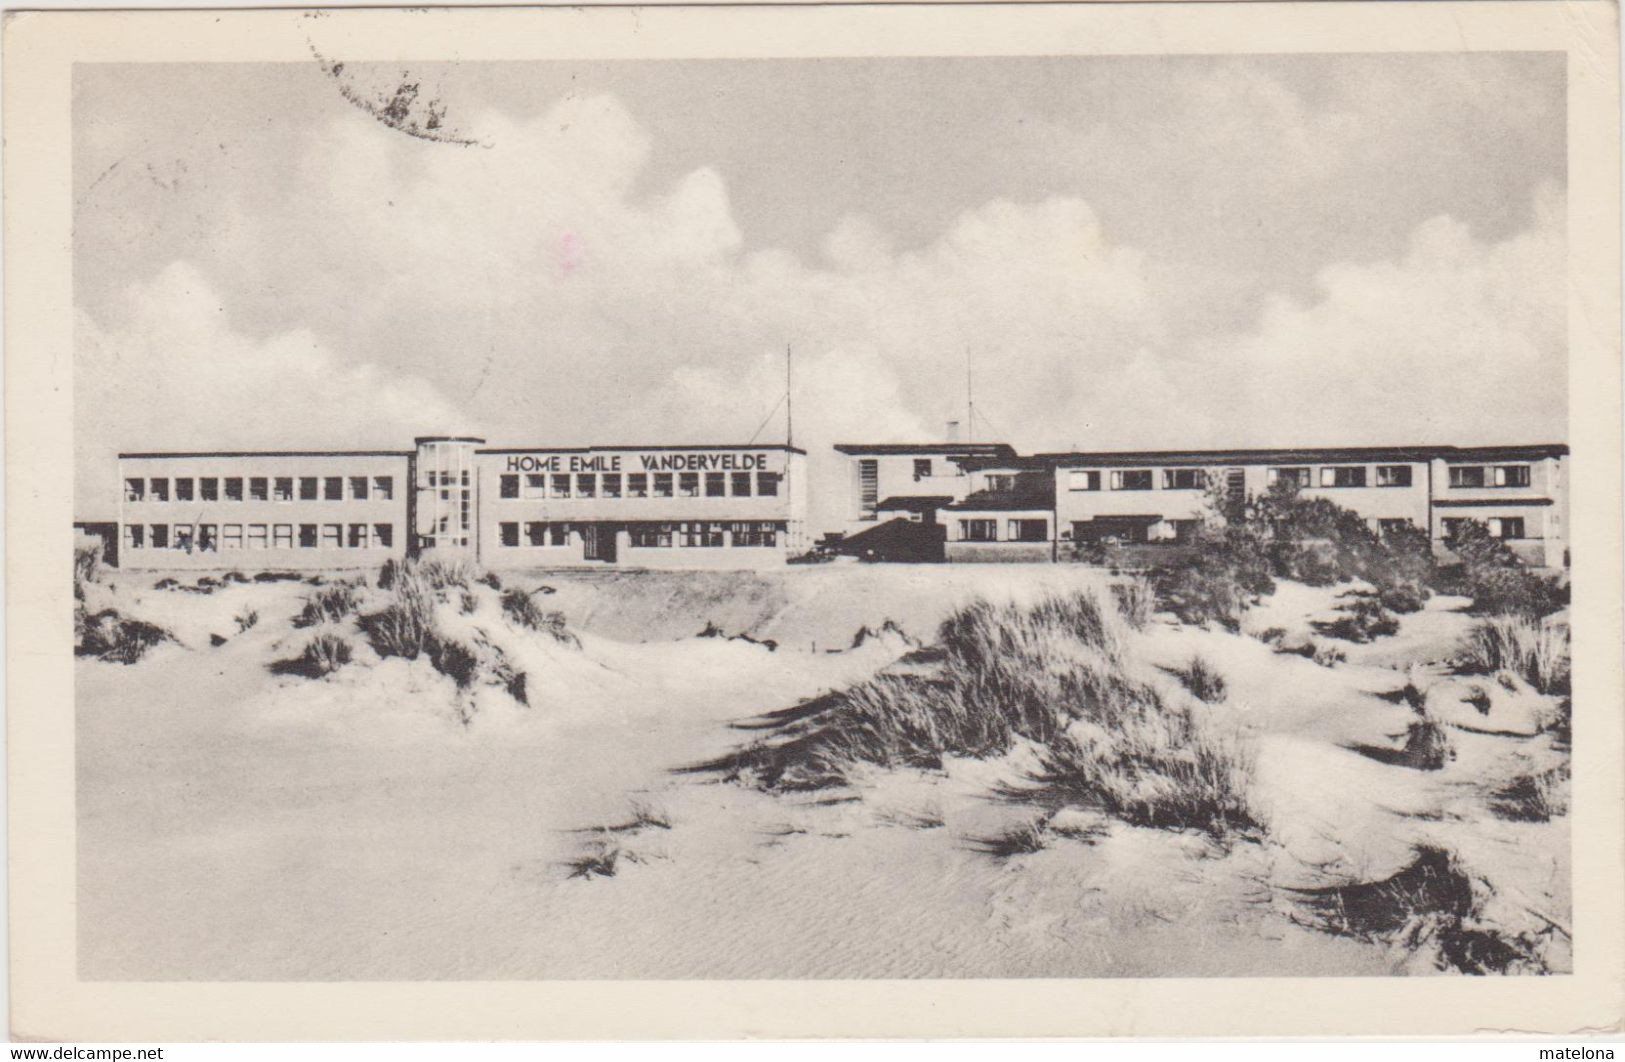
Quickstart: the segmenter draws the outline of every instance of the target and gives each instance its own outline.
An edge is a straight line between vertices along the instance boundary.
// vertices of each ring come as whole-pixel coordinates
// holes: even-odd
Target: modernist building
[[[467,552],[489,567],[621,564],[636,566],[742,568],[776,565],[807,550],[805,453],[786,445],[528,449],[485,449],[476,437],[426,437],[410,451],[130,453],[119,455],[122,496],[118,524],[120,567],[155,569],[311,569],[377,566],[386,559],[429,550]]]
[[[946,530],[938,513],[966,496],[972,488],[964,463],[972,459],[1013,460],[1016,452],[1007,444],[950,442],[942,444],[873,445],[837,444],[834,450],[849,457],[849,503],[844,518],[843,538],[835,547],[838,551],[869,559],[907,561],[943,561],[945,557]]]
[[[1554,567],[1567,564],[1566,446],[1558,444],[1485,448],[1419,447],[1201,451],[1062,453],[1004,457],[970,457],[959,462],[971,481],[971,491],[943,509],[948,560],[1065,560],[1096,543],[1143,545],[1178,542],[1193,531],[1207,512],[1210,488],[1238,497],[1261,494],[1281,480],[1295,484],[1305,495],[1325,497],[1364,516],[1378,533],[1407,525],[1426,529],[1438,548],[1445,550],[1464,520],[1479,520],[1530,565]]]

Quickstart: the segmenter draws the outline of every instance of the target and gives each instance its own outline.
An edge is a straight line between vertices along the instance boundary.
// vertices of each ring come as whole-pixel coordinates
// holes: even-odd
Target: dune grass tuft
[[[1526,615],[1506,614],[1487,618],[1474,628],[1460,653],[1460,661],[1470,669],[1491,673],[1505,669],[1520,675],[1539,691],[1548,694],[1568,694],[1571,688],[1569,630],[1565,623],[1539,620]]]
[[[500,599],[503,610],[511,622],[520,627],[545,633],[561,644],[578,644],[578,639],[569,631],[565,617],[561,612],[542,609],[536,602],[532,594],[517,587],[503,591]]]
[[[106,609],[92,615],[82,608],[75,609],[75,655],[94,657],[127,665],[136,663],[149,651],[166,641],[174,641],[173,635],[163,628],[146,621],[124,617],[115,609]]]
[[[349,583],[342,582],[321,587],[307,597],[300,613],[295,617],[294,625],[301,628],[315,626],[325,622],[341,622],[359,607],[360,599],[357,589]]]
[[[1203,658],[1197,654],[1187,664],[1169,670],[1193,696],[1207,703],[1216,703],[1225,699],[1227,690],[1225,679]]]

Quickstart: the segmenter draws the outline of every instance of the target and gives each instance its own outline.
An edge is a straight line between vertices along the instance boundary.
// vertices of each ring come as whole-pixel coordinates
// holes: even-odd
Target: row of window
[[[1007,533],[1003,541],[1020,542],[1048,542],[1048,523],[1045,519],[1023,518],[1012,518],[1007,520]],[[973,518],[959,520],[960,540],[972,542],[990,542],[1001,541],[998,535],[998,520],[990,518]]]
[[[178,477],[126,478],[125,483],[125,501],[132,502],[205,501],[263,501],[324,500],[392,500],[394,495],[394,476],[362,476],[247,477]]]
[[[727,534],[733,547],[776,547],[780,528],[772,522],[676,522],[632,524],[628,528],[630,546],[642,548],[697,547],[724,547]],[[566,546],[570,544],[571,525],[567,522],[503,522],[499,524],[499,545],[506,547]]]
[[[1367,466],[1320,466],[1317,484],[1312,467],[1306,466],[1270,467],[1266,472],[1267,484],[1290,483],[1303,490],[1315,484],[1322,488],[1364,487],[1368,485]],[[1454,488],[1491,487],[1528,487],[1531,481],[1531,469],[1526,465],[1500,466],[1452,466],[1449,470],[1449,485]],[[1155,469],[1123,469],[1112,471],[1104,481],[1111,490],[1153,490],[1156,485]],[[1206,470],[1195,468],[1161,469],[1161,489],[1204,489],[1208,482]],[[1409,465],[1376,465],[1373,483],[1379,487],[1409,487],[1413,485],[1413,467]],[[1076,470],[1069,472],[1069,489],[1075,491],[1097,491],[1102,489],[1103,477],[1101,470]]]
[[[775,497],[779,494],[781,473],[767,471],[705,472],[700,472],[605,473],[502,474],[499,481],[499,496],[504,499],[582,498],[707,497]]]
[[[1528,465],[1508,465],[1504,466],[1450,466],[1449,471],[1449,485],[1453,488],[1514,487],[1529,487],[1531,482],[1531,471]]]
[[[124,530],[124,546],[129,549],[172,549],[187,552],[270,548],[283,549],[300,548],[391,548],[394,540],[394,525],[386,523],[316,524],[209,524],[127,524]]]
[[[1521,517],[1488,518],[1483,521],[1491,537],[1505,539],[1522,539],[1526,537],[1525,520]],[[1461,531],[1469,521],[1468,518],[1442,518],[1442,532],[1444,541],[1448,543],[1459,537]]]

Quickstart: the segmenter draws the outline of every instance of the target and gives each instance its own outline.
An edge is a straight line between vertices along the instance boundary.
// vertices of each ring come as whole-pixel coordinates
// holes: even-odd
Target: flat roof
[[[838,452],[853,455],[865,454],[884,455],[907,455],[911,454],[948,455],[952,454],[979,455],[993,455],[1000,454],[1014,456],[1016,451],[1007,443],[967,443],[876,444],[836,443],[833,448]]]
[[[203,458],[223,457],[228,458],[261,457],[412,457],[414,451],[357,450],[347,451],[174,451],[152,452],[119,452],[118,459]]]
[[[772,443],[752,443],[751,444],[623,445],[571,446],[503,448],[479,448],[475,453],[490,454],[568,453],[584,453],[606,451],[698,451],[721,450],[776,450],[805,455],[805,450],[791,445]]]
[[[1368,461],[1420,462],[1434,459],[1483,460],[1560,456],[1568,453],[1567,444],[1531,444],[1523,445],[1465,448],[1444,445],[1412,446],[1210,450],[1084,452],[1045,453],[1034,455],[1032,460],[1051,466],[1071,465],[1188,464],[1308,463],[1313,462]]]

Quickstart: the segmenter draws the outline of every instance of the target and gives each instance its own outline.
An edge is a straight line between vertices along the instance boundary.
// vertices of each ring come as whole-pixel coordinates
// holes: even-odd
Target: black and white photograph
[[[1535,48],[749,55],[490,59],[420,48],[391,61],[348,53],[315,11],[296,20],[302,58],[74,62],[64,151],[71,164],[71,333],[57,337],[71,391],[71,451],[57,467],[72,510],[71,781],[73,976],[86,983],[1555,978],[1578,972],[1576,756],[1588,736],[1570,645],[1587,636],[1575,575],[1618,544],[1582,535],[1575,409],[1571,54]]]

